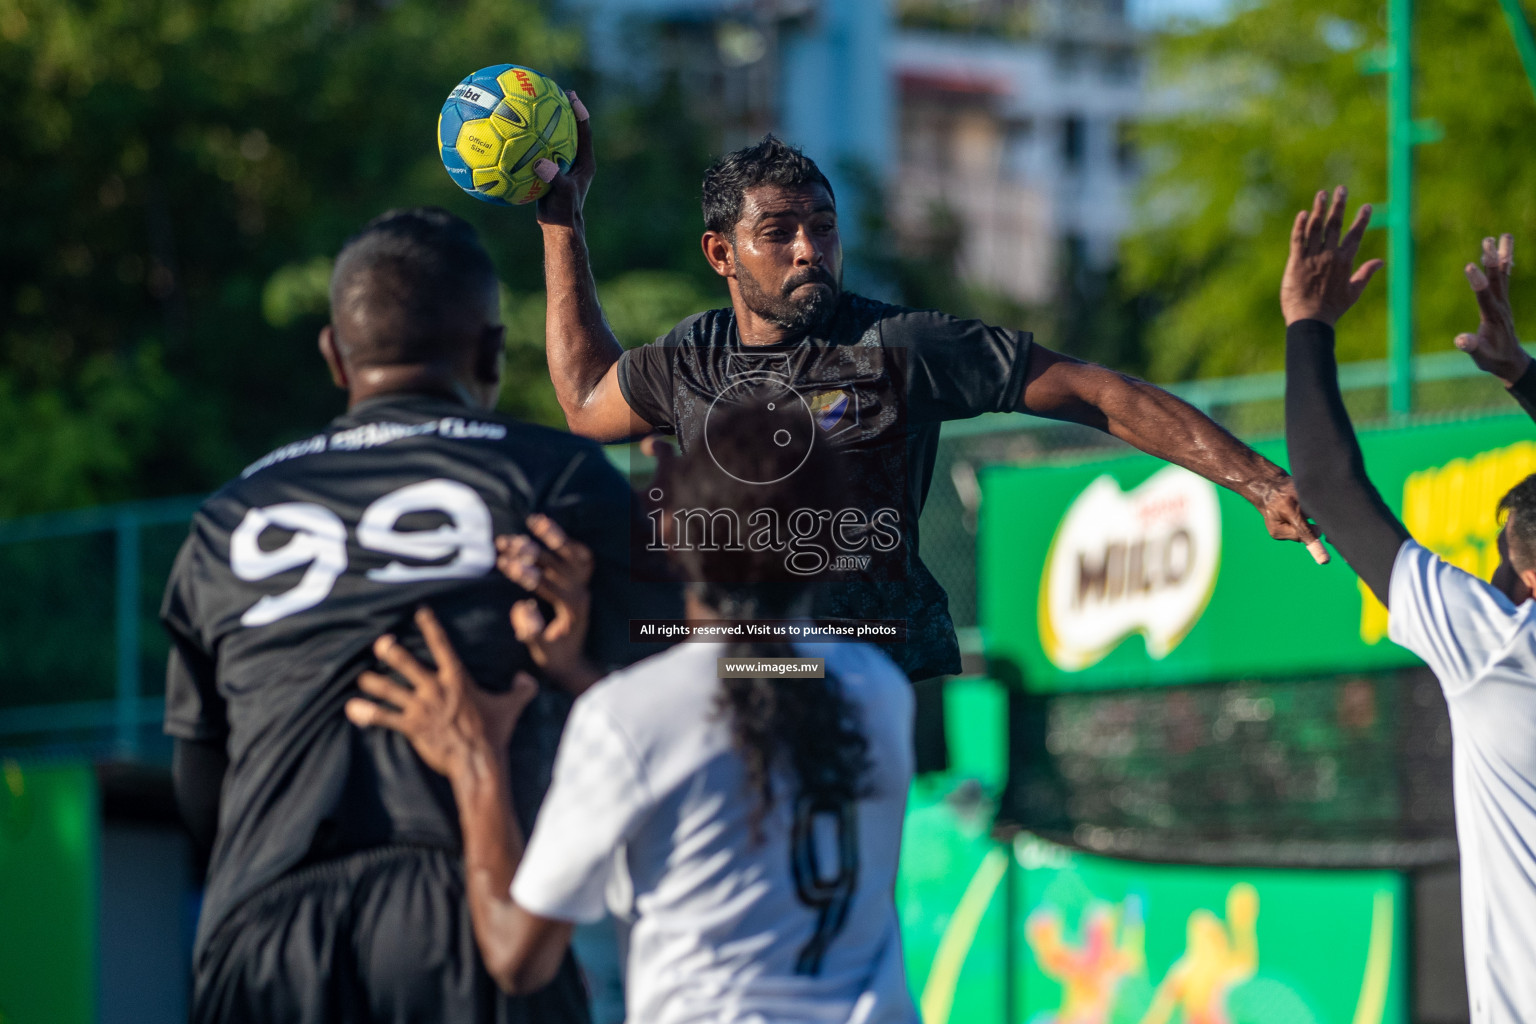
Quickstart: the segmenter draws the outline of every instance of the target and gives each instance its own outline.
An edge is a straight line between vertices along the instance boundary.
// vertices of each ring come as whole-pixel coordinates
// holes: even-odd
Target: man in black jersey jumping
[[[918,522],[932,477],[941,422],[991,412],[1013,411],[1088,424],[1238,492],[1256,506],[1274,538],[1307,541],[1320,561],[1327,559],[1284,471],[1243,444],[1196,409],[1155,386],[1036,346],[1029,333],[886,304],[841,291],[842,253],[832,187],[813,162],[774,137],[723,157],[703,177],[704,257],[730,290],[731,306],[691,316],[654,344],[623,351],[604,321],[592,279],[584,236],[583,201],[595,169],[586,110],[577,105],[579,152],[568,174],[541,160],[534,171],[554,185],[537,209],[544,236],[548,303],[546,341],[550,374],[572,431],[608,443],[659,430],[675,434],[683,450],[709,441],[710,411],[720,402],[758,402],[802,411],[812,439],[822,438],[843,450],[859,506],[827,520],[816,538],[806,529],[759,540],[805,550],[815,544],[832,557],[813,611],[821,617],[904,621],[906,642],[882,644],[913,681],[959,672],[959,650],[944,591],[918,556]],[[742,543],[728,510],[705,510],[700,521]],[[928,746],[920,741],[920,767],[936,767]],[[762,443],[804,444],[787,436]]]
[[[549,517],[595,555],[591,655],[609,667],[633,660],[627,640],[631,506],[628,486],[592,442],[497,415],[503,348],[495,270],[469,225],[442,210],[387,213],[364,227],[339,253],[331,284],[332,319],[319,344],[336,383],[349,393],[348,412],[313,435],[269,453],[203,503],[176,563],[161,613],[171,639],[165,729],[176,740],[174,774],[179,801],[195,835],[213,847],[195,950],[194,1021],[385,1021],[586,1022],[589,1011],[574,961],[567,957],[553,985],[525,999],[503,998],[480,965],[464,898],[459,834],[452,793],[399,736],[351,727],[341,712],[362,671],[377,668],[371,645],[385,631],[424,653],[412,616],[420,605],[433,608],[478,679],[505,689],[519,667],[534,670],[508,619],[513,603],[540,592],[537,546],[521,535]],[[521,809],[535,810],[546,788],[569,697],[550,686],[526,710],[511,741],[511,783]],[[646,594],[646,615],[678,606],[663,590]]]

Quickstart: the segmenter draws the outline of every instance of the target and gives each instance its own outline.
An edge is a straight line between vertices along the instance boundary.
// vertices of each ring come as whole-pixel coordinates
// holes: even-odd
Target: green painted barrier
[[[1398,1024],[1407,1020],[1405,878],[1394,872],[1300,871],[1140,864],[1085,855],[1024,836],[1014,846],[1021,873],[1017,891],[1021,957],[1017,1019],[1036,1024],[1156,1024],[1214,1022],[1237,1024]]]
[[[0,1024],[88,1024],[96,1019],[97,874],[100,848],[98,799],[95,775],[90,765],[25,766],[9,760],[0,764]]]
[[[955,791],[954,776],[929,776],[915,783],[905,824],[897,896],[909,985],[929,1024],[947,1020],[993,1022],[1004,1020],[1007,964],[1007,912],[1003,901],[995,898],[1000,889],[1007,858],[1004,849],[990,839],[991,805],[983,803],[957,804],[950,798]]]
[[[911,986],[926,1024],[1020,1021],[1039,1024],[1402,1024],[1407,1021],[1406,877],[1396,872],[1210,868],[1128,862],[1082,854],[1021,833],[1012,844],[992,841],[965,828],[942,804],[918,793],[909,823],[899,895]]]

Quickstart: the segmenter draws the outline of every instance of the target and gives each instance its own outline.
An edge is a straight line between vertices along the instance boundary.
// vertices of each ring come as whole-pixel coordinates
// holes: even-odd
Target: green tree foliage
[[[696,181],[706,156],[701,137],[665,87],[648,98],[611,104],[587,86],[578,36],[552,25],[532,0],[0,0],[0,437],[0,516],[212,487],[274,444],[308,432],[342,407],[314,350],[332,254],[363,221],[392,206],[436,204],[466,216],[480,228],[506,283],[510,347],[505,410],[559,424],[542,356],[542,247],[531,209],[488,207],[460,193],[440,167],[434,133],[438,107],[453,84],[475,68],[510,60],[536,66],[581,89],[596,119],[601,170],[590,211],[595,264],[620,334],[630,341],[656,336],[680,315],[716,301],[697,251]]]
[[[1361,74],[1362,57],[1385,44],[1385,5],[1379,0],[1270,0],[1241,7],[1227,22],[1161,39],[1156,57],[1183,113],[1147,127],[1144,138],[1151,170],[1142,203],[1144,223],[1125,248],[1127,286],[1156,294],[1168,304],[1150,327],[1150,374],[1163,380],[1279,369],[1284,357],[1277,296],[1291,220],[1317,190],[1342,182],[1351,187],[1351,205],[1385,200],[1386,142],[1385,78]],[[1476,258],[1481,237],[1512,230],[1529,254],[1536,240],[1536,166],[1518,141],[1536,130],[1536,103],[1498,5],[1490,0],[1421,0],[1415,4],[1417,115],[1444,125],[1444,141],[1417,148],[1416,279],[1417,351],[1447,351],[1456,332],[1475,329],[1478,316],[1460,267]],[[1386,343],[1386,288],[1378,279],[1340,333],[1340,359],[1382,358]],[[1512,282],[1517,316],[1536,319],[1536,277],[1521,274]],[[1385,255],[1385,232],[1370,232],[1361,259]],[[1536,339],[1536,320],[1524,332]]]

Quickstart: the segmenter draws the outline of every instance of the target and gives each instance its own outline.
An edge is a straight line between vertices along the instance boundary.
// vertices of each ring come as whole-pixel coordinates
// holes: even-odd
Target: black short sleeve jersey
[[[1015,409],[1027,368],[1032,335],[930,311],[911,310],[844,293],[825,329],[791,342],[768,346],[743,346],[731,308],[713,310],[687,318],[657,342],[622,353],[616,374],[621,391],[633,411],[658,429],[675,434],[685,451],[705,438],[711,408],[719,401],[732,401],[768,379],[780,382],[808,410],[818,434],[845,452],[853,490],[866,512],[891,508],[899,541],[885,550],[862,549],[871,559],[853,575],[818,587],[816,614],[829,617],[899,619],[907,622],[907,643],[885,645],[888,654],[914,679],[960,671],[959,653],[945,593],[919,557],[918,521],[930,486],[942,421]]]
[[[197,513],[168,584],[161,617],[173,640],[168,667],[165,730],[179,739],[225,740],[229,758],[199,935],[200,943],[240,901],[300,864],[400,841],[457,850],[460,839],[451,791],[397,733],[356,729],[341,713],[361,670],[379,667],[370,650],[377,636],[393,631],[419,658],[430,661],[411,616],[424,603],[436,612],[474,678],[489,689],[505,688],[518,668],[532,668],[508,621],[510,605],[527,595],[495,570],[494,536],[523,530],[527,515],[543,511],[595,551],[591,654],[599,664],[623,665],[655,651],[628,643],[629,615],[682,614],[676,589],[635,582],[629,562],[632,532],[641,520],[627,484],[595,443],[431,397],[391,397],[359,405],[314,436],[273,451],[207,500]],[[512,744],[513,794],[526,829],[547,786],[569,699],[552,688],[540,694],[521,720]]]

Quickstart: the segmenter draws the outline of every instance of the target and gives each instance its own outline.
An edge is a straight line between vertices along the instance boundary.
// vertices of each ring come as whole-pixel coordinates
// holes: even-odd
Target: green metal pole
[[[1387,13],[1388,55],[1388,260],[1388,359],[1389,363],[1388,410],[1393,419],[1406,418],[1412,411],[1413,309],[1413,159],[1414,129],[1412,107],[1412,0],[1389,0]]]
[[[1534,93],[1536,93],[1536,40],[1533,36],[1531,27],[1519,0],[1500,0],[1500,4],[1510,28],[1524,70]]]
[[[123,511],[116,525],[116,586],[115,629],[116,651],[116,748],[120,757],[131,759],[137,755],[140,688],[139,604],[140,596],[140,523],[130,511]]]

